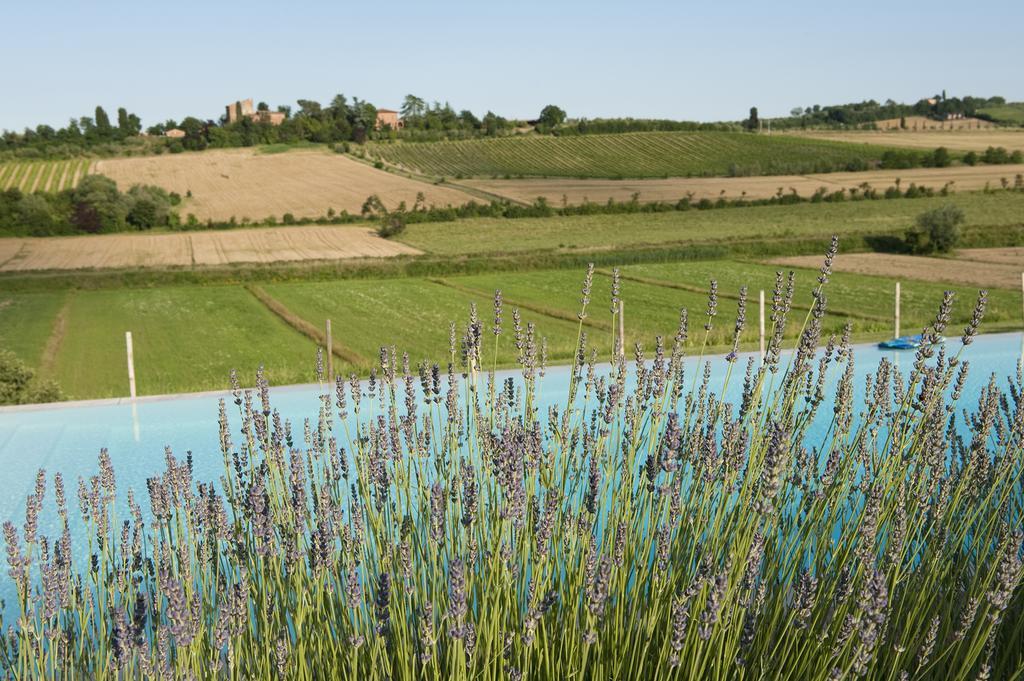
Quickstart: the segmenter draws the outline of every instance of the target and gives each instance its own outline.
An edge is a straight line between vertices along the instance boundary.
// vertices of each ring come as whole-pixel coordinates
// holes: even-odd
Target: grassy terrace
[[[865,164],[880,159],[885,147],[819,140],[793,136],[772,136],[725,132],[655,132],[561,137],[523,136],[478,140],[423,143],[371,143],[367,149],[368,156],[429,175],[459,177],[547,176],[551,177],[642,178],[682,176],[766,175],[832,171],[853,164]]]
[[[430,253],[448,255],[527,252],[552,250],[567,251],[605,250],[656,244],[685,243],[720,244],[735,247],[737,242],[782,242],[781,251],[786,240],[818,238],[825,244],[830,235],[900,235],[921,212],[952,201],[961,207],[967,215],[966,231],[979,227],[1024,225],[1024,193],[1001,192],[996,194],[964,193],[949,197],[832,203],[816,203],[678,212],[581,216],[513,220],[477,219],[457,222],[409,225],[401,240],[410,245]]]

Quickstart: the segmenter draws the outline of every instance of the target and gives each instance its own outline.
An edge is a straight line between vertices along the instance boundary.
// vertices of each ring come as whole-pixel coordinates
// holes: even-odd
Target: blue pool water
[[[134,489],[141,506],[148,510],[146,478],[164,471],[165,447],[169,446],[180,461],[190,449],[193,454],[195,481],[216,481],[224,471],[218,440],[218,399],[222,397],[228,402],[233,437],[240,427],[229,392],[220,393],[141,399],[133,405],[127,400],[33,407],[0,408],[0,522],[10,520],[21,530],[26,496],[33,492],[38,468],[46,469],[48,489],[39,523],[40,535],[59,536],[59,527],[53,505],[52,476],[59,471],[64,477],[72,518],[77,516],[77,478],[96,474],[99,449],[107,447],[116,473],[119,501],[123,504],[128,488]],[[1017,333],[982,335],[962,355],[972,365],[961,406],[973,411],[975,397],[994,372],[1004,386],[1006,377],[1015,374],[1024,346],[1024,335]],[[303,419],[309,418],[315,424],[322,387],[314,385],[271,388],[272,402],[283,418],[291,420],[297,441],[301,441]],[[861,404],[865,375],[875,369],[882,358],[889,358],[905,375],[912,367],[913,351],[883,351],[874,346],[854,346],[857,399]],[[570,370],[563,367],[550,369],[541,384],[541,402],[564,404]],[[712,362],[712,390],[720,392],[727,365],[723,357],[713,357]],[[740,355],[727,395],[735,398],[740,392],[747,355]],[[4,615],[10,615],[13,587],[4,569],[0,577],[0,597],[9,600]],[[687,386],[697,368],[693,358],[687,364]],[[960,349],[959,339],[946,342],[950,354]],[[84,537],[76,536],[76,542],[83,551]],[[80,564],[86,557],[76,552],[75,560]],[[807,445],[815,444],[813,428]],[[832,385],[840,372],[833,370]]]

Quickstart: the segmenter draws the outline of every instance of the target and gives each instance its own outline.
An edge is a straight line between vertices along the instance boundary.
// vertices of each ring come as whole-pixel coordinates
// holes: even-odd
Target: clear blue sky
[[[13,0],[0,11],[0,130],[44,123],[60,126],[102,104],[112,116],[120,105],[141,116],[145,124],[190,115],[216,119],[230,100],[249,97],[276,105],[307,98],[328,102],[338,91],[396,109],[407,92],[483,114],[488,108],[508,117],[533,117],[545,103],[558,103],[572,116],[631,116],[702,120],[739,119],[755,104],[764,116],[783,115],[793,106],[888,98],[911,101],[946,89],[950,95],[1000,95],[1024,101],[1023,1],[1005,0],[986,2],[764,2],[696,3],[637,0],[615,3],[548,0],[544,2],[349,2],[345,0],[305,2],[194,2]]]

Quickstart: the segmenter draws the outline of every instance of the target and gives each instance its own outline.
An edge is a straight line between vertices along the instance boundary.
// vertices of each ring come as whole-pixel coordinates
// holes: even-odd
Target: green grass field
[[[283,323],[239,286],[210,286],[127,290],[81,291],[74,296],[69,313],[66,333],[55,363],[55,377],[68,397],[79,398],[122,396],[128,394],[124,332],[132,330],[138,391],[143,395],[227,388],[230,369],[235,368],[249,385],[258,365],[266,363],[268,379],[274,384],[308,382],[314,379],[315,344]]]
[[[878,160],[884,151],[883,147],[819,140],[795,136],[773,136],[719,132],[678,133],[674,132],[656,132],[561,137],[541,136],[520,136],[491,139],[421,143],[370,143],[366,150],[369,157],[434,176],[462,177],[544,176],[553,177],[640,178],[691,176],[758,175],[827,172],[848,164]]]
[[[1024,102],[1011,102],[1004,105],[980,109],[978,112],[986,115],[997,121],[1024,126]]]
[[[61,291],[31,293],[0,293],[0,348],[10,350],[31,368],[39,368],[43,351],[51,334],[55,317],[68,294]]]
[[[68,299],[66,322],[49,374],[71,399],[120,396],[127,394],[124,331],[133,331],[139,393],[144,395],[226,388],[232,367],[249,383],[258,364],[265,363],[272,384],[308,382],[314,379],[315,343],[271,312],[242,286],[198,286],[61,292],[0,294],[0,347],[9,348],[30,365],[38,368],[58,311]],[[446,366],[449,356],[449,323],[455,321],[460,338],[471,306],[474,302],[484,330],[484,361],[488,367],[493,360],[493,293],[501,288],[505,300],[504,333],[499,343],[498,366],[513,366],[512,309],[519,306],[524,323],[535,322],[538,342],[546,337],[550,363],[570,361],[576,341],[583,269],[559,269],[426,278],[367,279],[262,284],[264,290],[293,314],[319,329],[330,317],[335,341],[366,360],[355,365],[335,359],[337,373],[366,372],[385,344],[408,353],[413,366],[423,359]],[[677,328],[680,307],[690,311],[690,350],[701,344],[709,281],[714,277],[719,283],[719,307],[710,338],[711,348],[720,351],[730,344],[740,285],[748,285],[747,325],[742,338],[745,350],[757,346],[757,290],[763,287],[769,300],[777,267],[738,261],[700,261],[680,263],[630,265],[622,268],[627,348],[641,342],[649,357],[660,334],[668,346]],[[837,272],[829,287],[830,311],[826,332],[838,334],[849,320],[856,340],[879,339],[892,334],[892,279]],[[609,269],[596,272],[584,332],[605,359],[613,346]],[[903,281],[903,331],[918,332],[933,317],[945,285]],[[992,290],[985,331],[1019,327],[1020,292]],[[817,270],[798,269],[794,309],[786,336],[795,339],[810,303]],[[953,315],[952,335],[970,314],[977,292],[967,287],[953,287],[958,293]]]
[[[832,234],[899,234],[912,225],[917,214],[947,203],[954,203],[966,211],[966,227],[1024,225],[1024,193],[1003,192],[996,194],[970,193],[934,198],[784,205],[698,211],[561,217],[511,220],[501,219],[477,219],[446,223],[410,224],[400,238],[403,242],[430,253],[449,255],[543,251],[581,251],[673,243],[728,243],[815,237],[825,240]]]
[[[14,161],[0,162],[0,190],[16,188],[26,193],[31,191],[54,192],[73,187],[87,173],[92,161],[88,159],[74,159],[72,160],[35,161]]]
[[[796,292],[793,305],[807,310],[812,302],[810,292],[817,283],[818,271],[746,262],[698,261],[689,263],[631,265],[622,269],[625,275],[648,281],[656,281],[696,288],[705,288],[713,277],[718,281],[720,294],[734,296],[742,285],[748,286],[750,298],[756,304],[757,290],[765,290],[766,304],[769,308],[776,271],[793,269],[796,275]],[[850,273],[834,273],[830,278],[827,301],[836,331],[849,319],[857,335],[874,337],[891,331],[894,311],[894,285],[897,274],[891,279]],[[901,283],[901,313],[903,329],[906,333],[917,333],[934,315],[945,290],[953,290],[956,294],[951,320],[953,324],[965,324],[971,316],[979,290],[966,286],[957,286],[904,279]],[[990,288],[985,321],[988,330],[1020,327],[1021,292]]]
[[[374,281],[346,281],[268,285],[263,287],[276,299],[310,323],[322,327],[325,319],[332,319],[333,339],[372,361],[378,359],[381,345],[395,345],[399,353],[408,352],[413,365],[422,360],[436,361],[445,366],[449,357],[449,325],[455,320],[459,339],[467,322],[471,303],[476,303],[479,317],[484,325],[487,363],[492,362],[494,348],[490,331],[493,324],[493,288],[483,290],[475,295],[423,279],[393,279]],[[538,334],[547,337],[550,356],[570,357],[576,341],[577,324],[522,309],[523,329],[530,320],[537,324]],[[504,315],[505,333],[499,346],[498,361],[509,366],[515,359],[511,330],[513,305],[507,304]],[[336,371],[349,371],[350,367],[336,367]],[[517,281],[531,275],[517,275]]]

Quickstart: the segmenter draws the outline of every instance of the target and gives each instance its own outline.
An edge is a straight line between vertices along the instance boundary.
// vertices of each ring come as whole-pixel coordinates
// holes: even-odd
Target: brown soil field
[[[191,190],[193,198],[184,200],[180,210],[182,217],[193,213],[200,221],[242,219],[261,221],[270,216],[280,219],[283,214],[292,213],[296,218],[322,216],[330,209],[358,214],[366,198],[375,193],[391,209],[403,200],[411,207],[418,192],[423,192],[429,205],[462,205],[474,197],[457,190],[417,181],[376,169],[337,153],[314,150],[299,150],[281,153],[263,154],[250,150],[208,150],[194,153],[100,160],[92,171],[112,177],[123,190],[134,184],[153,184],[185,196]]]
[[[461,180],[456,184],[528,203],[543,195],[552,205],[561,205],[564,197],[569,204],[578,204],[586,200],[604,202],[611,198],[618,201],[628,201],[634,193],[639,193],[641,202],[676,201],[692,192],[695,198],[737,198],[745,194],[749,198],[769,198],[781,188],[785,193],[795,188],[801,196],[809,196],[822,186],[832,191],[841,188],[856,188],[865,182],[882,191],[900,179],[903,188],[912,183],[937,189],[952,181],[953,189],[963,191],[983,189],[987,184],[998,189],[1004,177],[1012,184],[1017,174],[1024,173],[1024,164],[989,166],[960,166],[948,168],[928,168],[892,171],[845,172],[809,175],[766,176],[728,178],[680,178],[637,180],[587,180],[567,179]]]
[[[982,152],[989,147],[1003,147],[1009,150],[1024,150],[1024,129],[990,128],[978,130],[948,129],[921,131],[905,130],[877,131],[815,131],[784,133],[811,136],[822,139],[897,147],[902,147],[932,150],[941,146],[956,151],[971,151]]]
[[[300,226],[294,227],[244,229],[152,235],[126,234],[36,238],[0,238],[0,271],[60,270],[153,267],[183,267],[310,260],[332,260],[365,257],[386,257],[421,253],[410,246],[380,238],[369,228],[344,226]]]
[[[833,267],[835,271],[856,273],[897,278],[913,279],[962,285],[997,288],[1019,288],[1021,284],[1021,274],[1024,263],[1024,248],[992,248],[988,249],[968,249],[957,254],[956,258],[942,258],[874,253],[837,254]],[[796,256],[771,260],[773,264],[800,267],[818,268],[822,262],[820,256]],[[978,267],[983,262],[986,266]]]

